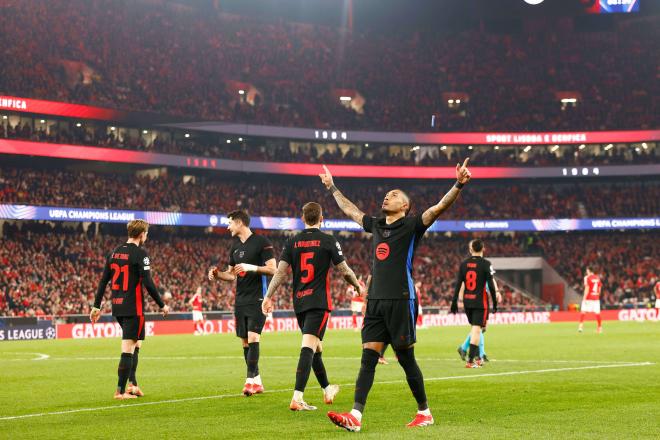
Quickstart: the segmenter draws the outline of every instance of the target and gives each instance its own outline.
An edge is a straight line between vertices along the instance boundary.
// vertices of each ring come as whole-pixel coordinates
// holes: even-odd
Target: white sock
[[[249,384],[254,384],[254,378],[246,378],[246,383]]]
[[[359,411],[355,409],[352,409],[350,412],[350,414],[354,416],[358,421],[361,421],[362,415],[363,414]]]
[[[430,408],[427,408],[427,409],[419,411],[418,410],[418,414],[421,414],[425,416],[429,416],[431,415]]]
[[[294,391],[293,396],[293,400],[297,402],[302,402],[303,400],[303,392],[295,390]]]
[[[262,385],[262,383],[260,375],[258,375],[254,377],[254,384],[261,385]]]

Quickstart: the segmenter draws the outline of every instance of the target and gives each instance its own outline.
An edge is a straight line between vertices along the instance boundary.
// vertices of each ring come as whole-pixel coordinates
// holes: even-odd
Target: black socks
[[[118,383],[117,388],[120,393],[123,394],[125,393],[126,386],[130,373],[132,367],[133,359],[133,354],[129,353],[122,353],[120,359],[118,367]]]
[[[248,343],[248,350],[246,359],[247,367],[247,378],[253,378],[258,375],[259,348],[259,342]]]
[[[414,346],[406,349],[401,349],[395,350],[399,363],[405,371],[408,384],[418,405],[418,410],[422,411],[428,409],[428,404],[424,384],[423,375],[416,361],[414,353]]]
[[[321,387],[321,388],[325,389],[329,384],[324,364],[322,358],[322,352],[317,352],[314,354],[312,366],[316,377]]]
[[[363,412],[368,394],[374,382],[375,370],[380,356],[380,352],[369,349],[363,349],[361,361],[361,366],[356,383],[354,398],[354,404],[353,409]]]
[[[136,347],[134,351],[133,356],[132,366],[130,370],[129,380],[132,384],[137,386],[137,382],[135,373],[138,366],[139,355],[139,351],[140,351],[139,347]]]
[[[471,364],[474,360],[474,359],[479,357],[479,347],[478,345],[470,344],[469,351],[469,361]]]
[[[300,353],[298,365],[296,372],[295,390],[300,392],[304,392],[306,385],[308,381],[312,366],[314,355],[314,350],[308,347],[302,347]]]

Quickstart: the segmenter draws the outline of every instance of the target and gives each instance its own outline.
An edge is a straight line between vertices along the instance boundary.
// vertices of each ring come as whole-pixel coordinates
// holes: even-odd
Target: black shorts
[[[115,317],[117,321],[121,327],[122,331],[122,340],[145,340],[145,321],[144,316],[118,316]]]
[[[322,341],[329,321],[330,311],[323,309],[311,309],[306,311],[296,314],[297,321],[303,335],[304,334],[308,334],[316,336]]]
[[[416,322],[418,314],[418,305],[417,300],[399,300],[373,299],[367,301],[367,306],[362,329],[362,343],[373,342],[379,342],[390,343],[394,348],[405,347],[415,343],[416,341]]]
[[[252,332],[261,334],[263,328],[267,317],[262,313],[261,304],[252,304],[248,305],[235,306],[235,327],[237,336],[244,339],[248,337],[248,332]]]
[[[475,308],[466,308],[465,313],[468,319],[468,322],[473,326],[480,326],[484,329],[486,327],[489,313],[487,309]]]

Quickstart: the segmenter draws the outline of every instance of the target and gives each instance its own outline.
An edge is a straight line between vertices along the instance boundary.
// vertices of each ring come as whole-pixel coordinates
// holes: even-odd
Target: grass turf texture
[[[482,369],[466,370],[455,351],[466,335],[468,327],[439,328],[419,330],[416,354],[426,379],[426,388],[436,425],[412,430],[405,427],[415,414],[416,405],[390,348],[386,355],[391,364],[377,367],[375,381],[364,415],[362,433],[352,434],[336,428],[326,417],[327,409],[349,411],[353,400],[353,385],[358,371],[360,354],[359,333],[348,331],[331,331],[326,334],[324,360],[331,383],[343,384],[334,406],[323,405],[321,391],[312,372],[305,397],[309,404],[320,406],[317,412],[293,413],[289,408],[301,336],[297,333],[268,333],[262,337],[260,367],[267,394],[247,398],[240,395],[246,370],[239,341],[233,335],[191,336],[165,336],[148,338],[140,354],[138,381],[147,396],[128,402],[113,401],[119,350],[119,339],[0,342],[0,438],[119,438],[134,432],[143,438],[311,438],[337,438],[354,435],[371,438],[561,438],[656,438],[660,411],[660,349],[657,345],[660,322],[606,322],[603,335],[596,335],[594,322],[587,322],[585,334],[576,333],[577,324],[563,324],[491,327],[486,335],[486,350],[492,361]],[[5,420],[9,416],[79,410],[84,411]],[[51,356],[44,360],[33,360],[41,354]],[[624,366],[647,361],[653,364]],[[540,370],[558,370],[535,373],[525,373]]]

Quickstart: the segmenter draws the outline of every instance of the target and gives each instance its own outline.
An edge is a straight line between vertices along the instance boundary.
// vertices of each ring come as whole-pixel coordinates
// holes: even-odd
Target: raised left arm
[[[438,204],[432,206],[425,211],[422,216],[422,221],[425,226],[430,226],[445,211],[451,206],[458,197],[462,188],[471,178],[471,173],[467,167],[469,158],[466,158],[463,165],[457,164],[456,167],[456,173],[457,181],[454,185],[443,197]]]

